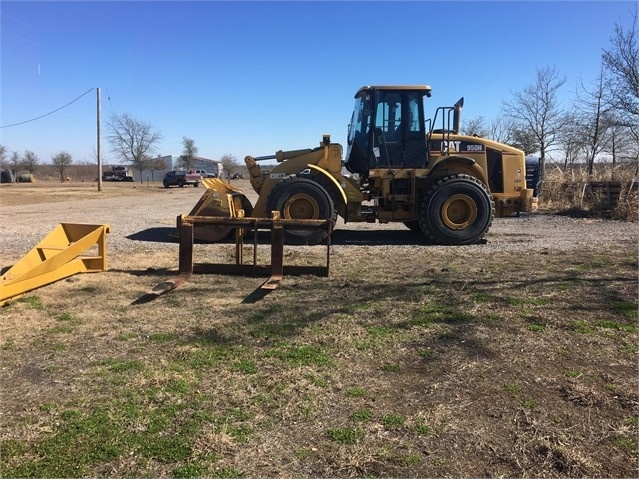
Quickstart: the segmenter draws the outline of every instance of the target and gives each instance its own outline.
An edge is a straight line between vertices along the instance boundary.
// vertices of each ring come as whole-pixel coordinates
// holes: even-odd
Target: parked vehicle
[[[121,182],[119,181],[129,182],[133,182],[134,179],[130,172],[126,167],[122,166],[112,166],[110,170],[103,172],[102,179],[104,181],[114,181]]]
[[[538,196],[540,181],[540,161],[539,157],[529,155],[525,157],[526,173],[526,177],[527,187],[533,189],[533,196],[536,197]]]
[[[197,188],[202,179],[202,176],[194,170],[184,171],[178,170],[174,170],[166,173],[163,180],[163,185],[166,189],[172,186],[184,187],[186,185],[191,185]]]
[[[243,175],[241,173],[237,172],[233,174],[232,179],[243,179]]]
[[[218,175],[214,173],[210,173],[205,170],[200,170],[198,169],[194,171],[202,176],[201,177],[203,178],[216,178],[217,176]]]

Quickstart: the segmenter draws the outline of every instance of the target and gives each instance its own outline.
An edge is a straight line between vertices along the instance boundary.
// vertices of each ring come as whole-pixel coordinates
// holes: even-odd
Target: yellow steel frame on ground
[[[106,271],[107,266],[106,243],[106,234],[110,232],[110,225],[101,225],[61,223],[0,278],[0,305],[29,291],[78,273]]]

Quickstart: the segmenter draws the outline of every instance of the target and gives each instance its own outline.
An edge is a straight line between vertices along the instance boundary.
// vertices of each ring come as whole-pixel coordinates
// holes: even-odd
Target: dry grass
[[[10,477],[152,476],[157,477],[409,477],[635,477],[637,470],[638,343],[637,316],[637,251],[623,246],[602,248],[594,243],[573,254],[553,254],[552,249],[507,252],[478,246],[458,248],[342,245],[332,249],[332,278],[286,277],[280,288],[266,295],[259,290],[263,278],[196,275],[178,289],[151,301],[144,293],[168,277],[177,260],[171,252],[134,253],[114,261],[106,273],[76,276],[33,292],[0,310],[2,328],[0,386],[2,391],[1,476]],[[324,249],[320,246],[287,249],[286,264],[322,264]],[[197,245],[197,258],[228,259],[232,245]]]
[[[2,185],[0,195],[0,206],[33,205],[45,202],[73,202],[121,196],[125,194],[132,197],[153,194],[163,187],[160,183],[135,183],[137,184],[111,182],[103,184],[103,191],[98,191],[98,182],[82,182],[54,183],[55,188],[50,181],[38,181],[34,183],[19,183]]]
[[[593,175],[589,177],[583,164],[563,169],[554,164],[546,165],[546,177],[543,183],[541,198],[541,207],[552,211],[579,216],[607,217],[615,219],[637,222],[639,218],[639,199],[637,185],[639,179],[637,175],[637,165],[632,163],[621,163],[614,168],[609,164],[597,163],[594,168]],[[612,201],[603,190],[596,190],[592,191],[587,187],[592,182],[614,182],[621,182],[621,188],[618,201]]]
[[[550,244],[522,251],[474,246],[455,248],[366,244],[344,241],[331,249],[331,278],[286,277],[279,289],[265,295],[259,288],[264,278],[197,274],[176,290],[152,300],[145,293],[172,274],[176,267],[175,250],[156,248],[113,257],[107,273],[78,275],[32,292],[0,309],[1,477],[264,477],[635,477],[637,470],[638,399],[637,250],[624,241],[615,244],[584,241],[579,252],[556,252]],[[57,185],[66,195],[46,193],[43,184],[3,186],[1,200],[5,205],[91,199],[112,195],[157,195],[171,199],[200,193],[186,189],[171,195],[155,187],[112,184],[99,196],[90,184]],[[323,264],[323,246],[286,248],[285,264]],[[199,261],[230,261],[233,244],[195,245]],[[268,259],[268,246],[263,245],[259,257]]]

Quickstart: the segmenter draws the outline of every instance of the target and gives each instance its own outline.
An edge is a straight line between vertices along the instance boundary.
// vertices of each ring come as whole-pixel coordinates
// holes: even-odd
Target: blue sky
[[[125,113],[150,123],[164,135],[158,154],[181,154],[183,136],[193,138],[201,156],[218,160],[224,154],[234,154],[240,161],[247,155],[268,155],[276,151],[318,146],[323,133],[330,133],[333,140],[344,144],[356,89],[371,84],[430,84],[433,90],[429,111],[465,96],[464,118],[498,116],[502,102],[534,81],[536,68],[554,65],[567,80],[562,92],[563,103],[569,105],[580,77],[587,83],[598,75],[602,48],[607,48],[616,22],[628,27],[634,3],[630,1],[519,1],[295,2],[203,1],[187,2],[153,1],[42,2],[0,1],[1,69],[0,82],[0,127],[28,120],[60,108],[92,88],[101,87],[103,132],[106,137],[109,115]],[[95,89],[68,106],[39,120],[0,129],[0,143],[10,151],[34,150],[42,162],[49,162],[52,155],[63,150],[70,152],[75,162],[91,161],[96,143],[96,96]],[[106,164],[119,162],[104,139],[103,156]]]

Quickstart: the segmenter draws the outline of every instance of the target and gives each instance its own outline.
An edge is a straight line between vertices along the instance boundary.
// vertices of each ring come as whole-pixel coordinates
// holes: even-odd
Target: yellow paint
[[[110,232],[110,225],[101,225],[61,223],[0,278],[0,305],[29,291],[76,274],[86,272],[98,272],[105,271],[107,267],[106,242],[106,234]]]

